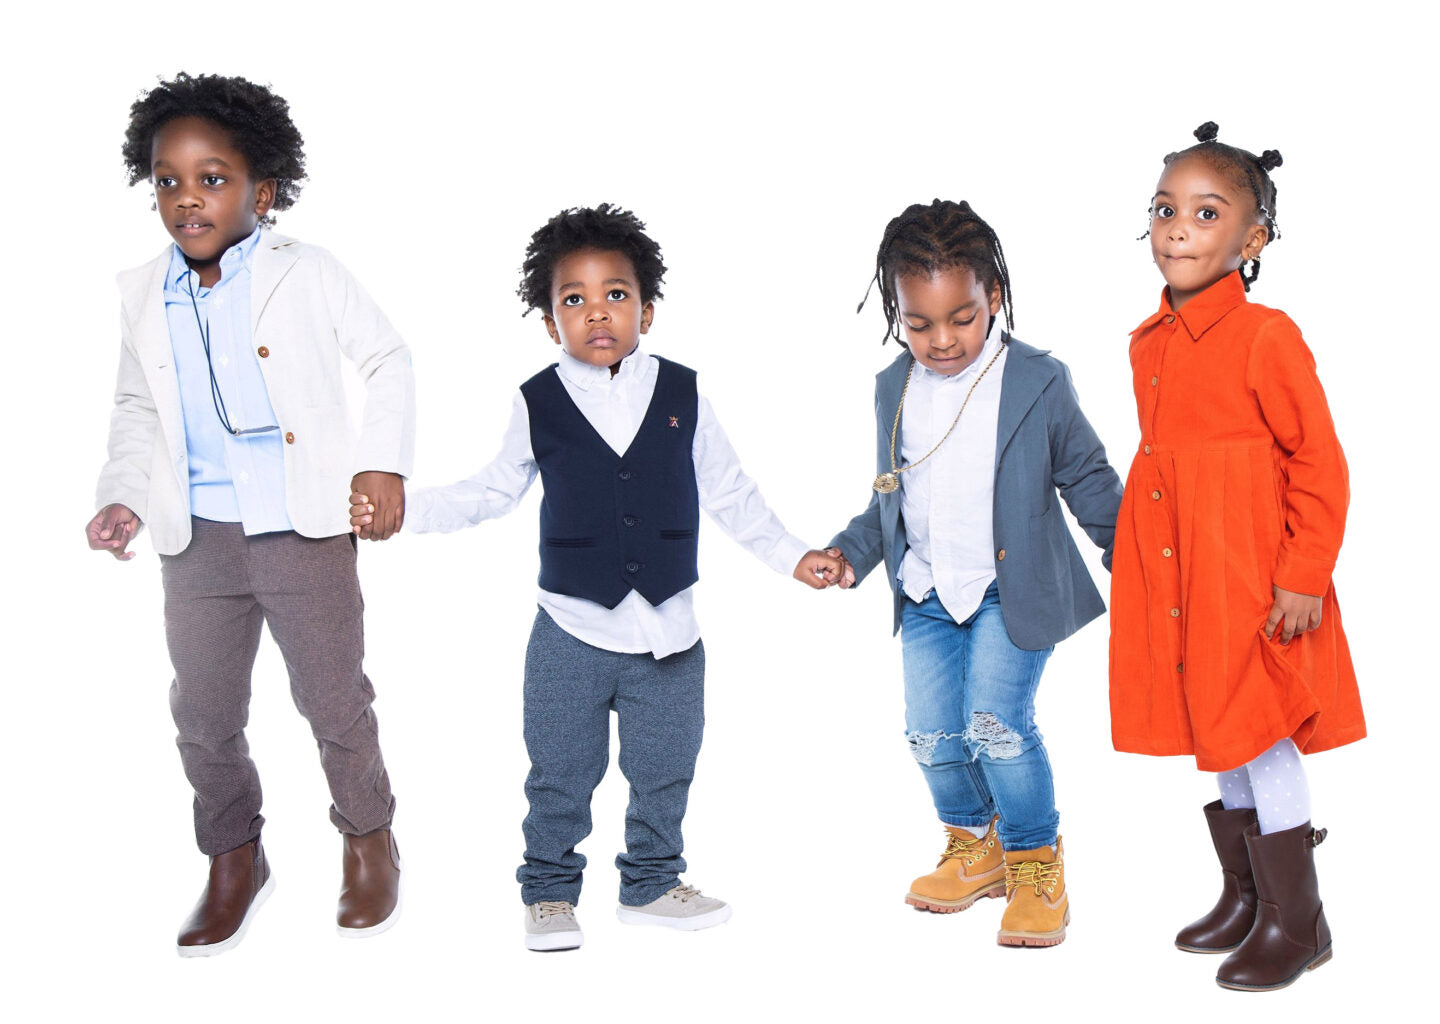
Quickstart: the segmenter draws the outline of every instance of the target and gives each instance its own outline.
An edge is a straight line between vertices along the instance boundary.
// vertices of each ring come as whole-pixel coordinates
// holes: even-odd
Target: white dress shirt
[[[708,401],[701,394],[692,452],[700,505],[723,531],[775,571],[790,575],[809,546],[788,533],[762,497],[756,484],[744,472]],[[416,532],[451,532],[507,513],[517,506],[539,472],[532,449],[527,404],[518,390],[498,457],[474,476],[444,487],[418,488],[407,493],[405,527]],[[623,653],[651,653],[658,659],[692,647],[700,636],[691,587],[655,607],[633,589],[613,610],[585,599],[539,590],[538,603],[563,630],[591,646]],[[649,407],[658,376],[658,360],[637,350],[625,358],[613,378],[609,368],[585,364],[561,352],[556,370],[569,397],[605,442],[620,455],[628,449]]]
[[[897,454],[901,465],[910,465],[924,458],[951,427],[973,383],[998,352],[998,357],[977,385],[952,433],[924,463],[901,474],[901,509],[908,547],[897,575],[908,598],[919,603],[933,589],[952,618],[961,623],[977,610],[988,586],[996,578],[993,545],[993,494],[1001,384],[1008,352],[1001,346],[1002,331],[995,323],[977,359],[958,374],[946,375],[931,371],[916,360],[904,402],[901,442]]]

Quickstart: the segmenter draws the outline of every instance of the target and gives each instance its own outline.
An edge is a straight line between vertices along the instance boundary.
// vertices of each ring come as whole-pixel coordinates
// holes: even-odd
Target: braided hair
[[[1193,132],[1197,143],[1184,150],[1167,154],[1163,160],[1166,166],[1190,156],[1200,156],[1210,161],[1212,166],[1229,176],[1236,188],[1249,190],[1255,201],[1257,216],[1267,229],[1268,240],[1279,240],[1280,234],[1276,218],[1276,187],[1268,173],[1283,164],[1283,158],[1277,150],[1266,150],[1258,156],[1248,151],[1218,141],[1218,124],[1208,120]],[[1260,274],[1260,259],[1257,254],[1249,263],[1249,275],[1242,264],[1240,273],[1246,292]]]
[[[555,266],[564,257],[583,250],[617,251],[629,259],[636,271],[642,305],[663,297],[661,286],[666,269],[659,245],[645,233],[645,224],[631,212],[615,205],[603,203],[593,208],[572,208],[561,211],[533,234],[526,250],[518,294],[527,307],[525,315],[532,309],[551,313],[551,291]]]
[[[992,228],[964,200],[958,203],[936,199],[930,204],[913,204],[887,224],[876,258],[876,268],[869,287],[878,287],[886,321],[886,331],[881,344],[892,338],[905,347],[901,333],[895,279],[906,274],[933,274],[944,269],[963,268],[972,272],[987,294],[999,286],[1007,322],[1013,327],[1014,320],[1008,267],[998,237]],[[870,292],[867,287],[866,297],[857,308],[857,313],[863,308]]]
[[[149,179],[154,138],[163,126],[176,118],[197,117],[216,124],[230,135],[233,144],[245,158],[253,181],[276,180],[274,210],[290,209],[298,197],[306,176],[303,138],[291,119],[287,101],[268,88],[242,78],[203,74],[195,76],[180,72],[173,81],[162,81],[133,103],[122,149],[130,186]]]

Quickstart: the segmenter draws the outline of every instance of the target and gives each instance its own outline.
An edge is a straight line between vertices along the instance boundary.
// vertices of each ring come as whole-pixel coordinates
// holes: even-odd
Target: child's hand
[[[135,554],[125,548],[138,532],[141,522],[132,510],[123,504],[113,503],[101,509],[87,525],[86,531],[89,547],[94,550],[108,551],[118,560],[130,560]]]
[[[1273,590],[1275,600],[1264,628],[1266,638],[1273,639],[1277,628],[1283,620],[1284,625],[1280,630],[1281,644],[1288,644],[1293,637],[1318,628],[1321,622],[1322,597],[1294,593],[1275,586]]]
[[[793,577],[815,589],[824,589],[840,581],[843,577],[847,567],[843,557],[838,557],[827,552],[813,549],[805,553],[795,567]]]
[[[842,589],[848,589],[855,584],[856,578],[853,568],[838,548],[831,547],[825,549],[825,553],[840,560],[844,565],[843,575],[834,583]]]
[[[367,471],[356,475],[352,480],[351,506],[350,511],[352,530],[362,539],[385,540],[400,531],[404,518],[404,489],[403,478],[397,474],[375,471]]]

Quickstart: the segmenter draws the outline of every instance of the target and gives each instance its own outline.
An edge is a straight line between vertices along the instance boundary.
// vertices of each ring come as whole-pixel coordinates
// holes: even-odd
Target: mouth
[[[175,229],[182,235],[189,237],[194,237],[202,234],[206,231],[211,229],[213,226],[207,223],[191,222],[182,222],[175,225]]]
[[[617,340],[608,331],[598,330],[590,335],[587,339],[587,345],[604,348],[613,347]]]

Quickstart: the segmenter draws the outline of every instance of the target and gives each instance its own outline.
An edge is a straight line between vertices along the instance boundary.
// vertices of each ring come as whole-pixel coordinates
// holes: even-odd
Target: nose
[[[610,321],[610,316],[607,310],[600,306],[592,306],[587,313],[586,320],[587,323],[602,323]]]
[[[1179,241],[1184,241],[1187,235],[1183,221],[1178,217],[1172,217],[1166,226],[1165,234],[1168,239]]]
[[[946,327],[935,332],[931,346],[932,351],[939,353],[949,352],[960,344],[960,339],[957,332],[950,328]]]

